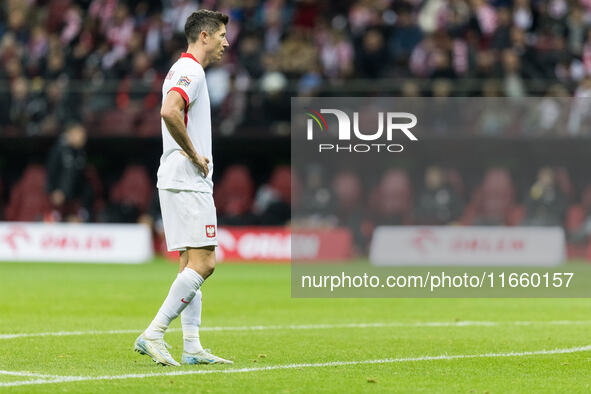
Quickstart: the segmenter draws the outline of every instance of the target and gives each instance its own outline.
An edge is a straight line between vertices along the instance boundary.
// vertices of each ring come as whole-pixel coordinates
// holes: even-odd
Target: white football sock
[[[156,316],[144,333],[144,336],[149,339],[162,339],[165,331],[169,325],[182,311],[186,307],[191,303],[197,291],[205,280],[196,272],[189,268],[185,268],[177,277],[171,286],[169,293]]]
[[[184,344],[184,352],[194,354],[202,350],[203,350],[199,336],[199,330],[201,322],[202,300],[202,295],[201,290],[197,290],[196,294],[191,302],[181,313],[181,320]]]

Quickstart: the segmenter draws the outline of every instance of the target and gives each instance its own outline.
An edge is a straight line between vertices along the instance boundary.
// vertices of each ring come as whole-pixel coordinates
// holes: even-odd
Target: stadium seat
[[[145,168],[139,165],[130,165],[124,170],[123,174],[117,183],[110,189],[110,202],[118,204],[123,204],[136,207],[141,214],[147,212],[152,201],[154,190],[154,186]]]
[[[137,128],[137,135],[141,137],[155,137],[161,135],[161,121],[160,112],[157,110],[151,110],[147,111],[140,116],[139,124]]]
[[[2,136],[5,137],[18,137],[22,136],[22,128],[17,127],[10,125],[3,125],[2,128]]]
[[[279,166],[274,168],[269,181],[269,185],[278,192],[280,196],[282,201],[288,204],[291,204],[291,170],[289,166]]]
[[[292,174],[291,183],[291,204],[294,208],[294,212],[296,207],[297,207],[301,200],[303,191],[303,187],[301,178],[297,171],[293,170]]]
[[[591,241],[589,241],[586,246],[586,251],[585,258],[587,261],[591,261]],[[577,255],[576,257],[578,257]]]
[[[333,178],[332,187],[332,193],[334,197],[334,203],[329,207],[333,208],[333,213],[338,221],[338,225],[348,228],[352,233],[356,244],[361,248],[366,247],[374,225],[368,220],[366,208],[367,204],[363,200],[363,190],[361,181],[357,173],[346,171],[342,171]]]
[[[254,184],[249,171],[244,165],[234,165],[227,168],[224,172],[220,181],[214,189],[214,195],[215,203],[219,213],[223,215],[239,216],[250,211],[253,203],[254,189]]]
[[[51,207],[50,201],[45,189],[46,185],[46,173],[44,168],[39,165],[29,165],[25,170],[19,181],[12,188],[10,194],[10,199],[5,212],[6,219],[10,221],[35,221],[42,220],[45,214],[50,211]]]
[[[103,183],[97,170],[93,165],[87,165],[85,172],[85,177],[89,184],[92,190],[94,202],[93,203],[93,210],[95,215],[103,209],[105,205],[104,196],[104,188]]]
[[[361,203],[362,191],[361,183],[358,175],[352,172],[343,171],[339,173],[334,177],[332,185],[332,190],[336,201],[337,209],[341,210],[354,209]]]
[[[576,259],[586,259],[587,257],[588,245],[586,244],[581,244],[567,243],[566,247],[567,257],[569,260]]]
[[[412,189],[408,174],[405,170],[395,169],[387,171],[383,176],[379,184],[370,197],[370,205],[374,210],[374,215],[377,215],[378,222],[391,222],[391,224],[411,224],[412,220],[412,211],[413,207],[412,200]]]
[[[586,217],[586,212],[584,208],[581,204],[573,204],[568,208],[565,223],[565,227],[568,232],[572,232],[579,229],[583,223]]]
[[[109,111],[103,114],[99,126],[101,135],[110,136],[131,136],[134,132],[136,116],[133,111],[123,110],[112,110],[114,111]]]
[[[583,191],[581,195],[581,205],[586,213],[591,211],[591,185],[588,185]]]
[[[462,220],[462,224],[497,224],[506,225],[510,224],[510,217],[515,205],[515,189],[513,183],[507,170],[500,168],[496,168],[487,171],[480,186],[474,191],[470,204],[470,210],[467,209]]]
[[[526,213],[526,209],[524,205],[520,204],[516,205],[510,210],[508,218],[507,223],[508,224],[512,226],[516,226],[522,223],[522,222],[525,217]]]
[[[451,187],[462,199],[466,197],[466,190],[462,176],[458,170],[454,169],[447,169],[445,172],[447,181]]]
[[[556,181],[560,189],[567,197],[568,201],[573,201],[574,197],[574,186],[571,180],[568,172],[566,168],[562,167],[557,167],[559,168],[555,168],[555,173]]]
[[[461,225],[471,225],[474,221],[474,220],[476,213],[476,204],[473,202],[469,202],[465,207],[461,217],[459,221]]]
[[[46,173],[45,168],[40,165],[29,165],[25,170],[20,180],[21,185],[28,191],[45,190],[45,181]]]

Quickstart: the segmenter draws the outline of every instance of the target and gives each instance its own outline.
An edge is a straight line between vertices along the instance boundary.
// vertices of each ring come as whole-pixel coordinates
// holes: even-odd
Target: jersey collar
[[[189,53],[182,53],[180,57],[183,58],[189,58],[193,60],[199,64],[201,63],[191,54]]]

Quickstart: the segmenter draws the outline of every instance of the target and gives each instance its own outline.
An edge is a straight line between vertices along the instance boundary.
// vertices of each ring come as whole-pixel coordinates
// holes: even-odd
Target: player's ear
[[[207,32],[208,31],[203,30],[202,32],[201,30],[200,37],[201,41],[205,43],[206,44],[208,40],[209,36]]]

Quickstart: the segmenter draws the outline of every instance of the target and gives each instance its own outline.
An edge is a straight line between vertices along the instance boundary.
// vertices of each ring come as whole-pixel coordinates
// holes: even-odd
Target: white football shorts
[[[163,225],[168,251],[182,251],[189,247],[217,246],[217,225],[216,210],[212,194],[210,193],[169,189],[159,189],[159,194]]]

